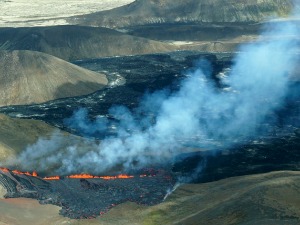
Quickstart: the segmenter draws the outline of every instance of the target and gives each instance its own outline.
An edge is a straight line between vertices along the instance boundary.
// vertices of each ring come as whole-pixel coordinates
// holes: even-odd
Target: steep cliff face
[[[163,52],[175,50],[175,47],[171,45],[157,41],[150,40],[125,34],[111,29],[91,27],[73,26],[55,26],[53,27],[42,27],[20,28],[4,28],[0,29],[0,50],[25,50],[40,51],[60,58],[69,61],[80,59],[93,58],[97,58],[107,56],[143,54],[157,52]]]
[[[27,51],[0,51],[0,106],[30,104],[43,102],[59,98],[62,98],[87,94],[94,92],[102,88],[108,83],[105,75],[99,74],[79,67],[57,58],[43,53]]]
[[[284,16],[288,14],[294,6],[293,1],[291,0],[242,0],[238,1],[234,0],[213,0],[209,1],[203,0],[188,0],[184,1],[180,0],[136,0],[136,1],[128,5],[118,8],[102,12],[94,13],[89,15],[76,17],[70,20],[75,23],[95,26],[114,27],[124,27],[138,25],[165,23],[214,22],[258,22],[277,15]]]

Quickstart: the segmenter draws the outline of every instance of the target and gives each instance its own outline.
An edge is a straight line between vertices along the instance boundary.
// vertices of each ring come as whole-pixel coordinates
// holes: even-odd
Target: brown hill
[[[25,50],[40,51],[63,59],[69,61],[88,58],[97,58],[106,56],[127,55],[144,54],[148,53],[172,51],[172,50],[177,49],[172,45],[165,43],[150,40],[125,34],[111,29],[93,27],[71,26],[55,26],[51,27],[4,28],[0,28],[0,50]]]
[[[99,74],[82,68],[52,56],[38,52],[26,51],[0,51],[0,106],[39,103],[55,99],[88,94],[96,91],[104,87],[108,83],[105,75]]]
[[[277,15],[283,16],[287,15],[294,6],[294,0],[259,0],[261,1],[253,0],[213,0],[209,1],[205,0],[136,0],[135,2],[121,7],[106,11],[75,17],[69,20],[72,23],[113,28],[118,27],[125,27],[138,25],[153,24],[184,23],[202,23],[213,22],[217,23],[248,22],[259,22],[264,20],[268,17],[271,17]]]

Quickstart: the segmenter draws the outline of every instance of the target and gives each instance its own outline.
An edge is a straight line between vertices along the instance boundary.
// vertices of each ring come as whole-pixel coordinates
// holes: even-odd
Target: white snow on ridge
[[[0,0],[0,27],[12,27],[35,26],[45,26],[62,25],[67,24],[65,18],[78,15],[82,15],[111,9],[125,5],[130,3],[135,0]]]

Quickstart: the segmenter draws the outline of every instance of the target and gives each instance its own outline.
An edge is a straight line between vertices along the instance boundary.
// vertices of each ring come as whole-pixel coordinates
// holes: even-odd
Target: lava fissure
[[[17,170],[11,170],[7,168],[2,168],[1,166],[0,171],[1,171],[5,173],[7,173],[12,172],[13,174],[24,175],[36,177],[38,177],[38,175],[36,171],[34,171],[31,173],[27,171],[28,172],[24,172]]]
[[[88,174],[75,174],[73,175],[67,176],[67,178],[76,179],[102,179],[106,180],[121,179],[130,179],[135,177],[131,175],[122,174],[114,176],[95,176]]]
[[[109,211],[112,207],[128,201],[143,205],[154,205],[162,202],[167,192],[176,184],[174,174],[169,171],[151,169],[140,171],[139,175],[130,175],[122,174],[111,176],[95,176],[88,174],[78,174],[66,176],[51,176],[42,178],[35,172],[23,172],[16,170],[12,170],[5,168],[0,168],[0,183],[7,191],[6,198],[16,198],[23,197],[37,199],[42,204],[52,204],[61,207],[60,214],[67,217],[76,219],[83,218],[92,218],[100,216]]]
[[[102,179],[106,180],[123,179],[131,179],[135,177],[134,175],[121,174],[113,176],[97,176],[85,173],[79,174],[74,174],[67,176],[62,177],[57,175],[53,176],[39,177],[37,172],[35,171],[34,171],[31,173],[27,171],[28,172],[24,172],[17,170],[11,170],[7,168],[2,168],[1,166],[0,171],[7,173],[11,172],[14,174],[20,175],[24,175],[36,177],[40,178],[44,180],[60,180],[61,178],[78,179]],[[140,178],[150,176],[152,175],[141,174],[143,175],[139,175]]]
[[[45,177],[42,179],[47,180],[59,180],[62,178],[59,176],[48,176],[50,177]]]

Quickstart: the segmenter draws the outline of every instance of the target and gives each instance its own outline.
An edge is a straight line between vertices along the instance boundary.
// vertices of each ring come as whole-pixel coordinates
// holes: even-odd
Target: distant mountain
[[[97,58],[106,56],[129,55],[142,54],[158,52],[165,52],[175,50],[175,47],[169,44],[129,35],[110,29],[104,28],[73,26],[65,26],[43,27],[19,28],[0,28],[0,50],[25,50],[40,51],[63,59],[69,61],[88,58]]]
[[[232,0],[184,0],[136,0],[134,3],[110,10],[71,18],[69,22],[82,25],[97,26],[115,28],[149,24],[188,23],[200,23],[213,22],[217,23],[248,22],[259,22],[276,15],[283,16],[287,15],[294,6],[293,0],[238,0],[240,1]]]
[[[96,91],[102,88],[108,83],[105,75],[99,74],[82,68],[52,56],[42,53],[30,51],[0,51],[0,106],[39,103],[55,99],[88,94]]]
[[[224,23],[222,24],[206,23],[200,24],[158,24],[138,26],[132,26],[126,29],[128,34],[136,36],[145,37],[154,40],[161,41],[172,44],[183,50],[195,50],[205,52],[229,52],[236,51],[238,46],[243,43],[248,42],[255,41],[257,38],[262,26],[260,23],[253,24],[245,23]]]

